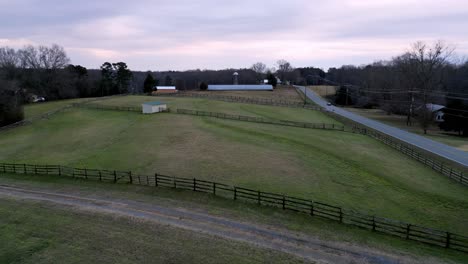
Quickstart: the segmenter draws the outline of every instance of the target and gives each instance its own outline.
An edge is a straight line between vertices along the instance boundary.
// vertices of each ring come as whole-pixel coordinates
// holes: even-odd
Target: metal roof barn
[[[271,85],[208,85],[208,90],[217,91],[271,91],[273,90],[273,86]]]
[[[154,87],[158,89],[156,90],[174,90],[177,88],[174,86],[156,86]]]

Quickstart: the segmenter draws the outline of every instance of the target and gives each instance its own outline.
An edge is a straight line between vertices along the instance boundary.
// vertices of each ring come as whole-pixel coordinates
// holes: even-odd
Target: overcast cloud
[[[313,66],[325,68],[350,64],[361,64],[389,58],[407,50],[413,42],[420,40],[430,42],[441,40],[456,46],[458,56],[468,56],[468,0],[381,0],[377,1],[339,0],[318,1],[306,0],[270,1],[177,0],[105,1],[90,0],[72,1],[46,0],[0,0],[0,46],[9,46],[19,48],[27,44],[58,44],[64,46],[73,63],[83,65],[89,68],[97,68],[105,61],[125,61],[133,70],[159,70],[211,69],[248,67],[258,60],[272,66],[277,59],[287,59],[295,66]]]

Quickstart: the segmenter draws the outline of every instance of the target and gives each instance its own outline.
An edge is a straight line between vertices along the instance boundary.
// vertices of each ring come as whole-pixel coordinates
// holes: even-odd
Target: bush
[[[208,85],[204,82],[202,82],[199,87],[201,91],[202,90],[207,90],[208,89]]]
[[[22,102],[22,97],[19,90],[13,82],[0,80],[0,126],[4,126],[20,121],[24,119],[24,112]]]

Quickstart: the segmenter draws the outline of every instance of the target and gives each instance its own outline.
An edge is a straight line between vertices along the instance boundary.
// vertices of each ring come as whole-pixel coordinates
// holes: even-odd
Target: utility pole
[[[304,86],[304,107],[306,105],[307,101],[307,88],[308,87]]]
[[[348,90],[349,86],[346,86],[346,101],[345,105],[348,106],[348,95],[349,97]]]
[[[410,103],[408,112],[407,121],[407,126],[412,126],[411,117],[413,113],[414,96],[414,91],[409,91],[410,95]]]

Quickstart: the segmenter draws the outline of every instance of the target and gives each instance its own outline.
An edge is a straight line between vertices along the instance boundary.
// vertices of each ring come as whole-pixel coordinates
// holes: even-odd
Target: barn
[[[177,91],[175,86],[156,86],[152,89],[156,92],[159,93],[176,93]]]
[[[162,112],[167,110],[167,106],[166,103],[154,101],[155,102],[146,102],[142,104],[142,113],[145,114],[150,114],[155,113]]]
[[[208,85],[208,90],[215,91],[273,91],[273,86],[271,85]]]

